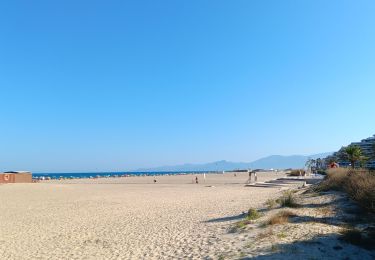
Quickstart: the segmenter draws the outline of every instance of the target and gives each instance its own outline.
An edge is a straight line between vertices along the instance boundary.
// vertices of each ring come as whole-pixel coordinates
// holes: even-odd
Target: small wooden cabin
[[[32,174],[31,172],[23,171],[8,171],[10,172],[6,172],[0,173],[0,183],[32,183]]]

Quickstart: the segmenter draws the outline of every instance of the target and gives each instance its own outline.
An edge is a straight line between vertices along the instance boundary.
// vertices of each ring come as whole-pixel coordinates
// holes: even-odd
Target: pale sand
[[[192,184],[193,175],[157,177],[158,183],[153,185],[153,177],[135,177],[83,180],[50,181],[32,184],[12,184],[0,185],[0,259],[187,259],[217,259],[223,255],[239,253],[247,236],[242,236],[242,243],[236,236],[228,235],[228,230],[239,218],[242,212],[252,207],[259,207],[269,198],[279,197],[282,187],[265,188],[245,187],[248,174],[237,174],[236,178],[231,174],[207,175],[207,181],[203,184],[203,175],[199,176],[199,185]],[[284,173],[258,173],[258,182],[284,177]]]
[[[362,236],[364,237],[371,232],[369,228],[374,228],[374,217],[370,213],[366,214],[352,201],[348,198],[346,194],[338,192],[327,192],[319,194],[312,191],[308,188],[294,190],[294,195],[299,207],[295,208],[282,208],[278,207],[271,209],[263,208],[261,217],[241,228],[236,228],[232,235],[236,237],[239,241],[243,242],[242,251],[236,254],[232,253],[225,254],[225,259],[248,259],[254,257],[258,259],[331,259],[355,259],[368,260],[375,259],[375,243],[372,248],[365,247],[365,243],[361,242],[362,246],[355,245],[345,242],[343,239],[342,233],[349,229],[354,227],[361,231]],[[288,222],[276,225],[265,225],[270,218],[285,210],[293,213]],[[357,238],[355,242],[359,242]],[[242,239],[246,237],[245,241]]]

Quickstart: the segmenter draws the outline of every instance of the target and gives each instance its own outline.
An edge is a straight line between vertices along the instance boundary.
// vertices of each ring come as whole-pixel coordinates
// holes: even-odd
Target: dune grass
[[[263,215],[257,211],[259,210],[253,209],[255,208],[250,208],[248,211],[248,213],[246,219],[249,220],[255,220],[261,217]]]
[[[292,217],[296,215],[292,212],[288,210],[283,210],[270,217],[265,224],[266,225],[279,225],[284,224],[289,222],[290,217]]]
[[[287,173],[288,176],[293,176],[295,177],[298,176],[296,177],[300,176],[304,176],[305,174],[305,170],[301,169],[294,169]]]
[[[334,190],[346,192],[351,198],[364,208],[371,212],[375,212],[375,172],[367,170],[361,169],[353,169],[340,168],[336,169],[332,169],[327,171],[327,175],[323,181],[315,188],[318,191],[325,191]]]
[[[299,207],[299,205],[296,201],[296,198],[293,192],[291,191],[288,191],[284,192],[283,196],[277,200],[282,208],[283,207],[295,208]]]
[[[278,202],[274,199],[269,199],[265,202],[265,206],[266,205],[268,209],[272,209],[278,206]]]

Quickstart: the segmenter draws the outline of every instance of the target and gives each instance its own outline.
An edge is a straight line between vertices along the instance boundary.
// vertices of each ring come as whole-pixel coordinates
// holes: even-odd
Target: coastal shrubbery
[[[375,212],[375,172],[367,170],[361,169],[349,169],[339,168],[337,169],[332,169],[328,170],[327,175],[323,181],[318,185],[316,189],[320,191],[336,190],[346,192],[352,199],[360,204],[364,208],[370,211]]]
[[[265,202],[265,206],[269,209],[273,209],[279,207],[283,207],[296,208],[300,206],[297,202],[296,199],[295,194],[296,190],[287,190],[289,191],[285,191],[281,197],[277,199],[269,199]]]
[[[255,220],[261,217],[262,216],[261,213],[259,213],[256,209],[252,208],[251,207],[248,211],[247,220]]]
[[[294,213],[288,210],[282,210],[273,216],[269,218],[269,220],[264,224],[269,225],[273,225],[284,224],[289,222],[289,218],[296,215]]]
[[[265,204],[266,205],[268,209],[272,209],[277,207],[279,203],[274,199],[268,199]]]
[[[278,199],[277,202],[279,202],[280,206],[283,207],[295,208],[299,206],[296,200],[294,193],[291,191],[287,191],[285,192],[284,192],[283,196]]]
[[[236,229],[241,229],[247,226],[248,225],[253,223],[253,222],[261,217],[262,217],[262,215],[257,209],[251,208],[248,211],[248,212],[245,219],[236,223],[235,228]],[[233,230],[231,231],[235,231],[237,230]]]
[[[287,173],[288,176],[299,176],[304,175],[305,171],[302,169],[294,169]]]

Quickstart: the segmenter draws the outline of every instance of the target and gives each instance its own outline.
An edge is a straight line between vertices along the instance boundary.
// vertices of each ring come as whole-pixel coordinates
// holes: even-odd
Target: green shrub
[[[296,200],[294,193],[291,191],[286,191],[280,199],[279,197],[279,202],[281,207],[284,207],[295,208],[299,206]]]
[[[252,208],[251,207],[248,211],[247,218],[247,220],[255,220],[261,217],[261,215],[256,209]]]

